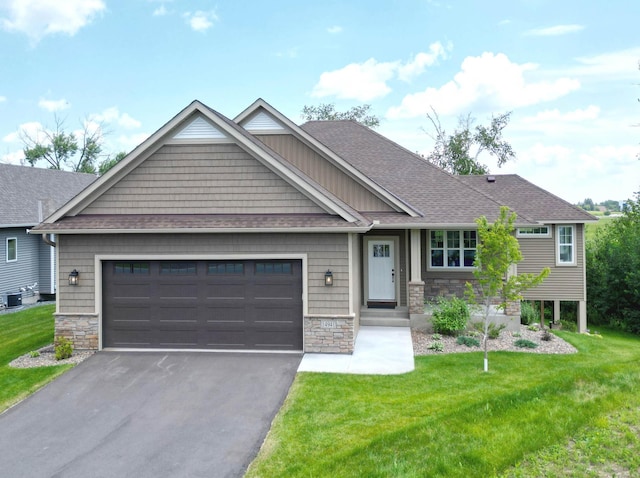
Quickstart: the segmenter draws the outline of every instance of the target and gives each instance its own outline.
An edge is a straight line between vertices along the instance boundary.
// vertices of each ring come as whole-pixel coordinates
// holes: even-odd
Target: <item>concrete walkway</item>
[[[410,327],[395,327],[361,326],[356,339],[355,349],[352,355],[340,354],[305,354],[297,372],[318,372],[385,375],[402,374],[414,370],[414,355]]]

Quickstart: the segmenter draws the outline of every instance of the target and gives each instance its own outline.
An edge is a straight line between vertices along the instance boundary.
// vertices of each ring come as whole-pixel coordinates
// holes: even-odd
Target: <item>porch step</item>
[[[410,320],[406,318],[372,317],[367,317],[361,316],[360,321],[360,326],[373,326],[396,327],[410,327]]]
[[[408,327],[410,324],[408,308],[406,307],[398,307],[394,309],[374,308],[363,307],[361,310],[360,319],[360,325],[367,326]]]

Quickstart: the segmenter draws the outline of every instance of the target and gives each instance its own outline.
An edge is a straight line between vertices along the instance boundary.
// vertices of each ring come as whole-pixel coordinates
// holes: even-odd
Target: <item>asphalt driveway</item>
[[[0,416],[0,474],[9,477],[237,477],[242,475],[260,447],[274,417],[286,396],[301,359],[301,355],[278,354],[158,353],[154,352],[138,353],[101,352],[88,359],[37,393]]]

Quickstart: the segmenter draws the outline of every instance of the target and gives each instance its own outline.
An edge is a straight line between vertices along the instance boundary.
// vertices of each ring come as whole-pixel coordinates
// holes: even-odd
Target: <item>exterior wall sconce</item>
[[[78,285],[79,277],[79,273],[75,268],[73,271],[69,273],[68,279],[69,285],[74,286]]]
[[[324,276],[324,280],[325,286],[333,286],[333,273],[329,270],[328,269]]]

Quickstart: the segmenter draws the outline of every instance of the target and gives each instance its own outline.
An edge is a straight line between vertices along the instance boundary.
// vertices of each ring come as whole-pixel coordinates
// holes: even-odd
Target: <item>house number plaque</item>
[[[335,328],[335,324],[336,325],[334,320],[321,320],[320,325],[321,328]]]

